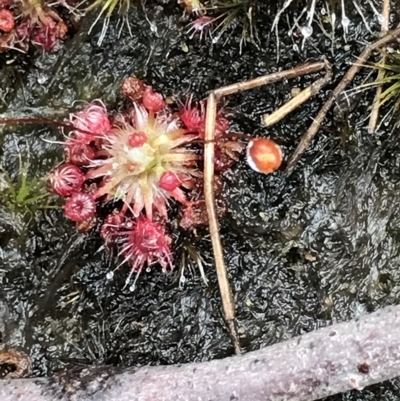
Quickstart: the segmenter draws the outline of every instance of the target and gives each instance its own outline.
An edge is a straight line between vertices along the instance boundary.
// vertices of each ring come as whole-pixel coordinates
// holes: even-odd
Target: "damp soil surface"
[[[237,319],[243,349],[251,351],[400,302],[400,144],[395,119],[381,126],[374,136],[366,131],[373,92],[343,97],[328,115],[319,133],[291,176],[280,171],[267,176],[252,171],[242,158],[224,177],[226,184],[224,194],[230,209],[221,223],[222,240],[237,309]],[[63,216],[62,209],[48,209],[28,214],[1,202],[0,210],[0,342],[4,349],[18,349],[31,356],[33,377],[46,376],[69,367],[90,365],[137,366],[205,361],[232,355],[233,349],[221,315],[221,304],[209,237],[202,229],[195,235],[180,231],[172,218],[171,226],[175,240],[175,271],[166,277],[159,268],[143,273],[134,292],[124,285],[130,269],[122,265],[111,280],[105,276],[121,262],[103,247],[97,233],[79,234]],[[257,136],[271,137],[281,145],[286,157],[292,152],[331,90],[367,43],[376,39],[380,30],[376,15],[367,15],[371,33],[356,12],[349,14],[351,24],[345,41],[342,29],[338,27],[334,44],[316,25],[312,36],[301,51],[301,38],[289,38],[286,15],[279,25],[279,52],[275,33],[270,30],[277,9],[265,1],[256,15],[259,43],[240,45],[241,24],[212,44],[209,38],[200,41],[187,34],[188,19],[174,2],[157,1],[146,4],[146,13],[132,10],[127,19],[130,29],[112,19],[103,43],[97,44],[101,31],[101,22],[88,34],[96,15],[90,14],[82,20],[80,29],[51,54],[32,49],[26,56],[11,52],[0,54],[0,118],[21,117],[43,117],[59,121],[83,105],[77,102],[102,99],[109,109],[117,110],[124,105],[118,87],[125,76],[136,75],[166,96],[204,98],[209,90],[298,65],[304,62],[328,59],[335,65],[333,83],[273,128],[263,128],[261,118],[289,100],[292,88],[304,88],[316,79],[318,74],[286,81],[228,97],[223,104],[232,121],[233,130]],[[15,181],[20,170],[18,154],[31,177],[42,177],[63,158],[61,146],[47,141],[63,140],[59,129],[46,125],[0,126],[1,164]],[[400,381],[394,380],[370,388],[332,397],[328,400],[398,400]],[[184,283],[180,278],[181,263],[191,264],[182,254],[188,243],[201,256],[209,283],[205,286],[194,263],[186,267]],[[371,71],[363,70],[352,85],[360,85]]]

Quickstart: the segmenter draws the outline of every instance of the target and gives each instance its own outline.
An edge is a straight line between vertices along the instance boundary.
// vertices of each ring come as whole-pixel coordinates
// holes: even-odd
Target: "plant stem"
[[[241,351],[238,334],[235,325],[235,307],[231,290],[226,266],[224,260],[223,250],[219,232],[218,222],[215,207],[215,202],[213,186],[214,182],[214,136],[217,108],[216,97],[213,93],[209,95],[207,102],[206,124],[204,154],[204,187],[206,206],[208,215],[210,235],[212,242],[216,269],[223,308],[225,320],[227,324],[234,347],[235,353],[240,355]]]
[[[376,92],[370,116],[368,128],[368,132],[372,134],[375,133],[379,116],[379,111],[381,102],[382,86],[383,85],[379,85],[376,90]],[[389,29],[390,9],[390,0],[383,0],[382,13],[382,18],[381,31],[382,35],[386,35]],[[385,72],[382,68],[378,73],[376,81],[379,82],[385,77]],[[385,64],[386,58],[384,55],[381,60],[381,64]]]
[[[302,155],[309,146],[312,140],[318,132],[320,127],[328,112],[335,102],[337,97],[341,94],[350,83],[366,61],[368,60],[374,50],[386,45],[391,42],[396,41],[400,35],[400,28],[397,28],[382,38],[371,44],[367,45],[363,52],[359,55],[357,64],[353,64],[336,87],[320,110],[318,114],[309,128],[303,136],[294,152],[288,161],[286,169],[286,172],[289,176],[293,171]]]

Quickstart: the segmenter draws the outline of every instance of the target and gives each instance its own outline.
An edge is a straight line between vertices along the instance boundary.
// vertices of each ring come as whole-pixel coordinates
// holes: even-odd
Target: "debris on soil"
[[[31,372],[31,362],[28,356],[24,353],[20,351],[14,350],[10,350],[6,351],[0,351],[0,379],[19,379],[24,378],[29,376]]]
[[[30,45],[39,47],[46,51],[52,51],[66,35],[69,30],[66,23],[54,7],[58,3],[42,0],[3,0],[0,4],[0,52],[15,49],[24,52],[28,51]],[[65,0],[64,4],[68,7],[68,0]]]

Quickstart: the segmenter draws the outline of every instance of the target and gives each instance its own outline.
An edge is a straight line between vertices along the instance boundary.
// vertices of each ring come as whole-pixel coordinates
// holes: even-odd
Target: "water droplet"
[[[212,38],[212,43],[215,44],[220,40],[221,35],[217,35],[216,37]]]
[[[39,75],[38,79],[37,80],[39,84],[44,84],[48,79],[49,78],[45,75]]]
[[[313,31],[313,28],[310,26],[302,26],[304,27],[300,27],[300,31],[304,38],[308,38],[312,35]]]
[[[350,19],[346,17],[343,17],[341,22],[344,29],[347,30],[348,26],[349,28],[350,23]]]
[[[157,31],[158,30],[156,25],[152,23],[150,25],[150,29],[151,31],[156,33]]]
[[[149,272],[147,273],[151,272],[151,268],[149,267],[147,267],[146,270],[146,272]]]
[[[115,272],[111,271],[107,273],[106,277],[109,281],[110,280],[114,277],[114,273]]]
[[[130,286],[129,289],[130,292],[134,292],[136,288],[136,285],[134,284]]]
[[[186,281],[186,279],[184,275],[183,274],[180,278],[180,281],[183,285]]]
[[[293,50],[296,52],[300,51],[299,50],[298,45],[296,44],[293,45]]]

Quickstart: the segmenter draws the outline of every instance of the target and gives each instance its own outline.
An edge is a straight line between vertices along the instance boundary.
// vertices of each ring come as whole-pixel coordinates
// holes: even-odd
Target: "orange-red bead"
[[[268,174],[273,172],[279,168],[282,162],[283,155],[281,150],[279,146],[273,141],[269,139],[265,138],[255,138],[250,140],[247,148],[247,162],[252,169],[256,171],[264,174]]]

